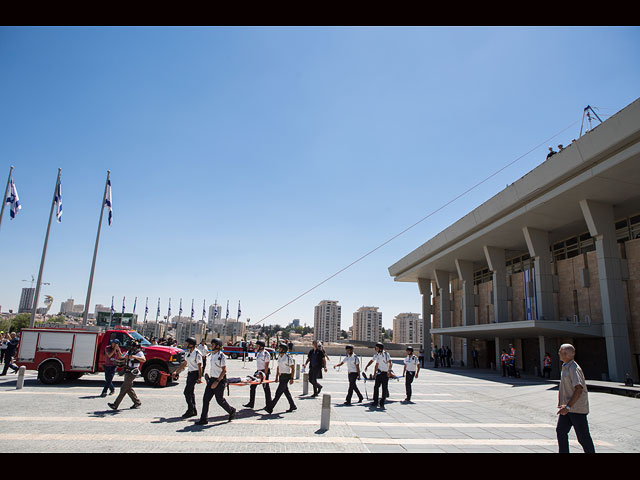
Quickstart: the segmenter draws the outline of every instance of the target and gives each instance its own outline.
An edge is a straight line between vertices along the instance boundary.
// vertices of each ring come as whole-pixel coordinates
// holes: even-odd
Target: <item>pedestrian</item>
[[[434,368],[438,368],[439,364],[439,353],[437,345],[435,345],[433,350]]]
[[[548,159],[552,156],[556,154],[557,152],[556,153],[550,145],[549,149],[549,153],[547,155],[546,159]]]
[[[373,400],[369,407],[378,407],[379,390],[382,388],[382,394],[379,404],[380,408],[384,408],[384,402],[389,395],[388,386],[388,381],[391,375],[390,371],[392,364],[390,356],[388,352],[384,351],[384,345],[379,341],[375,346],[376,353],[365,368],[365,373],[371,363],[375,362],[374,370],[375,376],[374,391]]]
[[[447,347],[446,345],[445,354],[447,365],[447,367],[451,367],[452,365],[452,352],[448,345]]]
[[[500,361],[502,369],[502,377],[506,377],[507,373],[507,366],[508,368],[507,361],[507,357],[508,357],[507,353],[505,349],[503,349],[501,354],[500,357]]]
[[[114,410],[117,410],[125,395],[129,395],[133,403],[132,409],[136,409],[140,407],[141,403],[133,387],[134,380],[139,374],[139,366],[146,361],[146,359],[137,341],[132,341],[130,344],[125,356],[126,361],[124,379],[118,396],[114,403],[108,403],[108,406]]]
[[[3,330],[0,334],[1,341],[0,346],[0,364],[3,363],[5,357],[7,346],[8,341],[9,341],[6,334],[5,334]]]
[[[508,346],[510,347],[508,352],[508,364],[510,372],[510,376],[514,377],[512,378],[517,378],[516,363],[516,351],[515,347],[511,344]]]
[[[203,402],[200,420],[196,422],[196,425],[206,425],[208,422],[208,415],[209,405],[214,395],[217,402],[229,415],[228,421],[235,419],[236,410],[228,404],[224,397],[224,393],[227,382],[226,371],[227,371],[226,362],[226,357],[222,351],[223,347],[223,342],[218,338],[214,338],[211,342],[212,353],[210,359],[209,376],[203,397]]]
[[[100,397],[107,397],[107,391],[109,391],[109,395],[115,394],[115,387],[113,383],[113,379],[115,375],[117,367],[117,362],[121,361],[124,357],[124,356],[120,349],[120,342],[117,338],[113,338],[105,349],[104,371],[105,375],[105,383]]]
[[[440,363],[441,367],[445,367],[446,365],[446,352],[445,348],[441,347],[442,348],[439,348],[438,352],[440,359]]]
[[[544,357],[543,360],[543,378],[550,378],[552,362],[551,358],[548,352],[546,352]]]
[[[473,368],[479,368],[479,362],[478,353],[477,349],[474,348],[472,351],[473,364]]]
[[[257,370],[254,376],[261,376],[265,380],[269,380],[270,370],[269,365],[271,358],[269,353],[265,348],[265,342],[259,339],[256,343],[257,347],[256,358],[256,366]],[[250,387],[250,398],[248,403],[243,406],[247,408],[254,408],[257,384],[252,384]],[[262,384],[265,395],[265,406],[268,406],[271,401],[271,395],[269,383],[262,382]]]
[[[420,367],[418,358],[413,354],[413,347],[409,346],[406,348],[407,356],[404,360],[404,367],[403,374],[405,377],[405,383],[406,395],[405,402],[410,402],[412,393],[412,385],[414,378],[418,378]]]
[[[4,363],[4,367],[3,371],[0,375],[5,376],[9,368],[11,368],[15,374],[19,369],[13,362],[13,358],[16,354],[17,350],[17,346],[19,342],[15,332],[11,332],[9,336],[9,340],[7,342],[7,347],[5,352]]]
[[[314,392],[312,397],[317,397],[323,387],[323,386],[318,383],[317,379],[322,377],[322,370],[327,371],[326,366],[326,356],[321,343],[315,340],[312,342],[313,348],[309,351],[305,366],[309,363],[309,382],[312,384]]]
[[[277,368],[275,380],[279,383],[274,398],[264,409],[271,415],[280,398],[284,394],[289,403],[289,408],[286,412],[291,412],[297,409],[289,389],[289,384],[293,384],[293,376],[295,361],[288,353],[288,345],[282,342],[279,346],[279,355],[277,363]]]
[[[589,430],[587,416],[589,412],[588,392],[583,371],[575,361],[575,348],[570,344],[562,344],[558,352],[562,365],[558,402],[558,420],[556,430],[559,449],[559,453],[569,453],[569,443],[568,434],[573,426],[577,439],[585,453],[595,453],[595,448]]]
[[[181,418],[189,418],[197,415],[197,409],[195,395],[195,384],[202,384],[203,368],[203,356],[201,352],[197,347],[197,342],[195,338],[189,337],[186,341],[188,350],[183,363],[179,368],[176,373],[180,372],[186,368],[188,372],[184,391],[183,391],[187,405],[187,409]]]
[[[349,386],[347,396],[344,405],[351,405],[352,394],[355,392],[358,396],[358,401],[355,403],[359,403],[363,401],[363,397],[356,384],[356,381],[360,379],[360,358],[355,354],[353,345],[348,345],[345,347],[346,355],[342,361],[333,367],[334,369],[346,363],[347,367]]]
[[[201,344],[198,344],[197,348],[200,352],[202,356],[202,372],[206,372],[207,359],[210,355],[210,351],[208,347],[204,338],[203,337],[200,343]]]
[[[294,345],[292,341],[290,340],[289,339],[288,346],[288,351],[291,353],[293,353]]]
[[[424,368],[424,348],[421,346],[419,350],[419,354],[418,356],[421,367]]]

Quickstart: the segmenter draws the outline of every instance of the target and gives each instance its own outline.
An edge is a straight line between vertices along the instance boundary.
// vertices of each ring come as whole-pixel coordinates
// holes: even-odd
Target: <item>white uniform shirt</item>
[[[361,365],[360,364],[360,360],[359,357],[355,354],[354,354],[350,356],[349,355],[345,356],[344,360],[343,361],[347,366],[348,373],[357,373],[357,366]]]
[[[128,366],[131,368],[139,368],[141,361],[145,361],[146,358],[141,349],[140,351],[130,357],[128,361]],[[136,359],[137,356],[140,360]]]
[[[198,344],[196,348],[201,354],[204,357],[206,357],[210,355],[210,352],[207,346],[202,344]]]
[[[373,361],[378,363],[378,369],[383,372],[388,372],[391,367],[391,361],[390,356],[385,350],[381,353],[377,353],[373,355]]]
[[[405,357],[404,362],[406,366],[406,371],[411,372],[416,372],[417,370],[417,366],[419,362],[418,358],[414,355],[409,356]]]
[[[211,353],[210,364],[210,372],[209,374],[211,378],[218,379],[220,376],[224,367],[226,366],[226,359],[225,355],[221,352]]]
[[[187,364],[187,368],[188,372],[197,371],[199,370],[199,365],[202,365],[203,362],[202,359],[203,358],[201,353],[196,347],[192,352],[188,352],[185,357]]]
[[[294,364],[294,360],[287,354],[281,355],[278,359],[278,366],[280,374],[292,374],[292,365]]]
[[[269,352],[265,350],[260,351],[262,352],[257,352],[256,355],[256,366],[257,370],[264,370],[268,367],[267,366],[271,359]]]

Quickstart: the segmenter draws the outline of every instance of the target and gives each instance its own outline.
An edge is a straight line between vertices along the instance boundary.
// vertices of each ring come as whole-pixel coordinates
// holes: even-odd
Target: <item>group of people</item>
[[[15,373],[17,373],[19,369],[14,363],[14,359],[17,353],[17,348],[19,341],[19,336],[14,332],[8,333],[0,332],[1,339],[0,348],[0,364],[4,363],[3,371],[0,376],[6,375],[9,368]]]
[[[452,352],[448,345],[443,348],[438,348],[436,344],[433,349],[434,367],[437,368],[440,366],[445,367],[443,366],[452,367]]]
[[[519,376],[516,366],[516,349],[510,344],[509,350],[503,349],[501,354],[500,359],[502,370],[502,376],[511,378],[511,377],[515,378]]]

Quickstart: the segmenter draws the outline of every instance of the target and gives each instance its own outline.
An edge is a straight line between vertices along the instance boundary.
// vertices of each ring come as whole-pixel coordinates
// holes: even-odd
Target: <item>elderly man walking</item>
[[[558,420],[556,430],[559,449],[559,453],[569,453],[569,445],[568,434],[573,426],[577,439],[585,453],[595,453],[595,448],[589,430],[587,416],[589,409],[588,394],[584,375],[581,368],[575,361],[575,348],[570,344],[563,344],[559,350],[559,357],[562,362],[561,377],[559,388],[558,413]]]

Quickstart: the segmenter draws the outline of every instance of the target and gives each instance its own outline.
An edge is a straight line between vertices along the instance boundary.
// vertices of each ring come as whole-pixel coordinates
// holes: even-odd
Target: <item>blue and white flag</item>
[[[146,319],[148,312],[148,297],[146,298],[145,311],[145,319]]]
[[[157,318],[160,314],[160,297],[158,300],[157,313]]]
[[[202,318],[203,321],[206,317],[206,310],[205,306],[206,302],[207,301],[203,300]]]
[[[170,321],[171,313],[171,298],[169,298],[168,315],[167,320]]]
[[[228,320],[229,314],[229,301],[227,301],[226,315],[225,319],[226,317]]]
[[[22,208],[19,199],[16,188],[14,184],[13,179],[11,179],[10,184],[10,188],[8,196],[6,199],[6,204],[10,205],[10,219],[14,219],[18,211]]]
[[[114,307],[114,297],[112,296],[111,313],[112,316],[115,312]]]
[[[191,320],[195,319],[194,318],[194,299],[192,299],[191,316]]]
[[[180,300],[179,315],[180,318],[182,315],[183,310],[182,305],[182,297]]]
[[[107,189],[105,201],[105,205],[107,206],[109,212],[108,219],[108,223],[110,227],[112,224],[112,209],[111,190],[111,186],[110,177],[107,181]]]
[[[238,306],[238,312],[237,319],[239,322],[241,315],[241,311],[240,300]]]
[[[219,318],[219,313],[218,306],[216,303],[214,306],[214,320],[218,318]]]
[[[58,183],[55,196],[54,198],[56,209],[56,218],[58,223],[62,222],[61,221],[62,213],[62,201],[61,186],[61,182],[59,179]]]
[[[122,312],[124,315],[125,311],[125,298],[127,297],[123,297]]]
[[[133,312],[131,313],[135,314],[137,302],[137,297],[135,297],[134,301]]]

